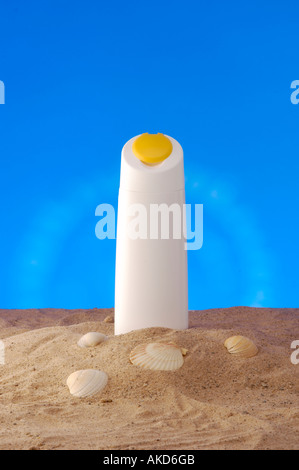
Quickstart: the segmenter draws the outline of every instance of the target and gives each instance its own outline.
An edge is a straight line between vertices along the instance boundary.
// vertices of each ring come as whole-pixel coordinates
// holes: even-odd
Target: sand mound
[[[1,334],[5,345],[6,363],[0,367],[1,449],[250,449],[299,449],[299,366],[292,365],[290,358],[292,340],[299,339],[298,310],[256,309],[240,307],[231,309],[190,312],[190,330],[176,331],[163,328],[152,328],[114,337],[113,332],[114,325],[103,321],[112,310],[72,311],[58,310],[0,311]],[[138,369],[129,362],[129,353],[138,343],[152,341],[173,341],[188,350],[183,367],[176,371],[154,371]],[[80,399],[70,396],[65,380],[74,370],[90,368],[105,370],[109,377],[108,385],[102,393],[91,398]],[[224,339],[234,334],[242,334],[254,340],[260,350],[259,355],[250,359],[242,359],[230,356],[223,345]],[[110,336],[108,340],[92,350],[77,347],[78,338],[89,331],[98,331]],[[6,335],[13,327],[14,335]]]

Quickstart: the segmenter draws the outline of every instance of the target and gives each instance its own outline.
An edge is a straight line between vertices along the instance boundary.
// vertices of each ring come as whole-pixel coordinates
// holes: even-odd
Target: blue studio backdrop
[[[298,43],[299,35],[299,4],[295,1],[166,1],[34,1],[28,2],[0,2],[0,79],[5,87],[5,104],[0,104],[0,171],[1,185],[0,308],[34,308],[51,307],[74,308],[111,307],[114,302],[115,240],[98,240],[95,235],[97,205],[104,202],[117,206],[121,150],[126,141],[137,134],[162,132],[177,139],[184,148],[187,202],[204,204],[204,240],[202,249],[188,252],[189,288],[189,308],[200,309],[240,305],[274,307],[298,307],[298,207],[299,105],[292,95],[291,83],[299,79]]]

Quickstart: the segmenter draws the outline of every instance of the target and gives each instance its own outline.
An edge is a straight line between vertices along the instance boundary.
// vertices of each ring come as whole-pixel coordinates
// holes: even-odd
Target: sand
[[[52,309],[30,310],[0,310],[0,337],[5,343],[5,364],[0,366],[0,449],[148,449],[152,450],[235,449],[299,449],[299,365],[293,365],[290,360],[292,341],[299,340],[299,309],[275,309],[235,307],[231,308],[190,312],[190,328],[182,332],[161,328],[146,329],[115,337],[113,323],[102,321],[109,315],[113,316],[113,309],[74,310]],[[172,340],[189,351],[181,369],[172,372],[142,370],[131,364],[128,359],[131,349],[138,344],[154,340]],[[109,376],[108,385],[102,393],[91,398],[79,399],[71,396],[66,385],[66,379],[74,371],[88,368],[103,369]],[[260,349],[258,356],[250,359],[243,359],[231,356],[223,346],[224,339],[234,334],[242,334],[254,340]],[[89,331],[100,331],[110,336],[108,341],[92,349],[81,349],[76,344],[79,338]]]

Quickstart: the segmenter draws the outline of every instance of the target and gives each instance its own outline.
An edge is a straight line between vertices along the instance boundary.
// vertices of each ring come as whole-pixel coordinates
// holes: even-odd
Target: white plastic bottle
[[[143,134],[133,138],[127,142],[122,150],[120,188],[119,192],[116,261],[115,298],[115,334],[122,334],[133,330],[150,327],[166,327],[174,329],[188,329],[187,252],[185,248],[184,226],[185,222],[184,211],[185,198],[183,152],[179,143],[173,138],[160,134]],[[159,209],[166,206],[169,219],[169,237],[162,234],[163,223],[159,218],[159,231],[155,231],[153,214],[160,216]],[[181,234],[177,234],[178,224]],[[148,214],[144,222],[144,213]],[[176,220],[175,230],[173,224]]]

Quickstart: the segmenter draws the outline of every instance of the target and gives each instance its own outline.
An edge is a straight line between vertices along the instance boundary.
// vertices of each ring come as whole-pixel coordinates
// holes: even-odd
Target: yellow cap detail
[[[145,163],[154,165],[159,163],[163,161],[171,155],[172,149],[172,144],[170,140],[165,136],[161,133],[156,134],[152,134],[144,133],[137,138],[133,143],[132,148],[133,152],[138,159]]]

